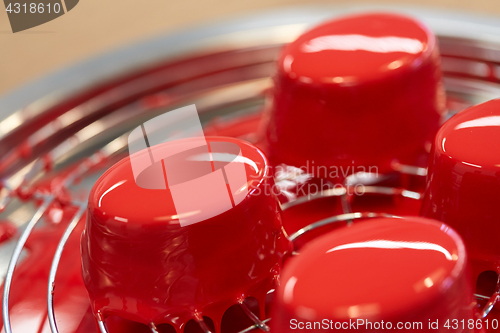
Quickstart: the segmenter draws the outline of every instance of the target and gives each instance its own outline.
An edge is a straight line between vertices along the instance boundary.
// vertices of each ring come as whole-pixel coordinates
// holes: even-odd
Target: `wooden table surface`
[[[279,7],[313,4],[327,4],[350,5],[356,1],[336,0],[311,2],[304,0],[150,0],[146,1],[130,0],[80,0],[79,4],[68,13],[50,22],[28,30],[14,34],[11,31],[6,12],[2,10],[0,14],[0,94],[3,94],[49,72],[86,58],[147,37],[170,32],[188,27],[267,9],[275,9]],[[500,0],[403,0],[388,2],[377,0],[365,0],[355,4],[391,4],[419,6],[484,14],[500,16]]]

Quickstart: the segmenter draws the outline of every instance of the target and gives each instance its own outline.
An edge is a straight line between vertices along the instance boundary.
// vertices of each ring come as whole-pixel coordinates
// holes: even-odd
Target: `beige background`
[[[257,11],[291,5],[303,5],[312,3],[304,0],[119,0],[80,0],[79,4],[70,12],[55,20],[23,32],[12,34],[4,6],[0,3],[0,95],[52,70],[85,58],[140,39],[145,37],[172,31],[191,26]],[[500,16],[500,0],[406,0],[394,1],[366,0],[359,2],[340,0],[329,1],[315,1],[314,3],[347,5],[357,3],[381,4],[392,3],[418,5],[480,13]]]

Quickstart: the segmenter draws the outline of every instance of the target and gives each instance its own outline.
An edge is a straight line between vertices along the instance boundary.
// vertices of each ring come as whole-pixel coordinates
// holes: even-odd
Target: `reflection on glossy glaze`
[[[455,228],[462,236],[468,248],[471,259],[474,281],[482,271],[489,270],[500,272],[500,244],[498,237],[500,230],[500,100],[493,100],[488,102],[475,106],[456,115],[446,122],[439,131],[435,139],[429,168],[428,183],[423,202],[422,215],[443,221]]]
[[[403,219],[377,219],[359,223],[327,234],[304,246],[299,255],[289,260],[283,272],[275,304],[272,324],[275,332],[291,332],[290,319],[306,322],[326,320],[336,322],[361,319],[373,321],[391,321],[395,326],[398,321],[405,322],[421,321],[424,326],[417,331],[440,332],[427,327],[429,319],[443,321],[456,318],[468,320],[473,318],[472,301],[472,292],[467,269],[467,255],[462,241],[456,232],[444,224],[436,221],[414,217]],[[310,332],[323,332],[321,328]],[[365,331],[374,331],[364,326]]]
[[[269,174],[267,160],[258,149],[240,140],[228,138],[207,137],[208,143],[219,142],[231,142],[240,146],[242,155],[256,164],[245,163],[249,189],[249,194],[242,202],[226,212],[198,223],[184,227],[180,226],[169,190],[149,190],[138,187],[134,181],[129,158],[125,158],[110,169],[96,182],[90,195],[87,224],[82,239],[83,274],[95,314],[104,317],[112,314],[143,323],[171,323],[179,332],[187,321],[198,315],[207,316],[215,322],[216,331],[220,331],[220,321],[226,309],[250,295],[258,299],[263,310],[266,293],[273,288],[273,280],[280,269],[281,257],[290,249],[290,244],[284,235],[281,223],[281,213],[275,196],[268,194],[273,181]]]
[[[444,94],[436,39],[430,30],[420,22],[399,15],[375,13],[347,17],[322,24],[300,36],[297,40],[285,47],[278,62],[278,73],[275,78],[274,105],[270,110],[266,135],[268,143],[270,160],[297,166],[311,165],[347,167],[352,166],[377,166],[380,172],[387,171],[394,158],[405,164],[414,164],[419,153],[424,152],[424,145],[431,140],[438,128],[440,116],[444,111]]]

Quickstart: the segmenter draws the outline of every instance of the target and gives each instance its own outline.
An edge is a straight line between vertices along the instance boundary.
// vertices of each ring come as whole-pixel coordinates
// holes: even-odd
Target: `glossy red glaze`
[[[376,219],[360,223],[329,233],[306,245],[299,255],[289,260],[283,272],[273,312],[272,328],[277,332],[294,332],[292,319],[302,322],[327,321],[346,323],[360,319],[373,322],[391,322],[395,327],[398,322],[423,322],[422,329],[413,329],[413,331],[443,332],[448,330],[442,327],[436,330],[429,329],[428,322],[437,319],[442,323],[447,319],[474,319],[472,305],[472,291],[467,268],[467,256],[464,245],[459,235],[445,224],[436,221],[415,217],[403,219]],[[360,326],[359,330],[372,332],[374,328]],[[313,329],[309,332],[321,332],[325,329]]]
[[[500,231],[500,100],[493,100],[488,102],[475,106],[454,116],[443,125],[437,134],[434,142],[429,169],[428,180],[421,213],[422,215],[440,220],[450,225],[461,234],[468,248],[471,260],[474,282],[481,272],[489,270],[500,272],[500,244],[498,240]]]
[[[231,306],[248,296],[258,299],[263,311],[266,293],[273,288],[274,279],[279,272],[282,257],[290,248],[290,244],[283,231],[279,206],[275,196],[268,193],[273,183],[265,156],[255,147],[243,141],[231,138],[207,137],[207,142],[233,142],[241,148],[242,156],[255,163],[257,170],[249,163],[244,163],[250,192],[243,201],[228,211],[198,223],[181,227],[176,216],[176,211],[169,190],[150,190],[141,188],[135,184],[129,157],[112,166],[96,183],[90,195],[86,228],[82,238],[82,256],[84,280],[89,292],[94,312],[98,316],[105,317],[111,314],[146,324],[170,323],[179,331],[197,313],[212,319],[218,332],[223,314]],[[163,145],[180,144],[176,141]]]
[[[369,168],[375,165],[380,173],[390,170],[393,160],[408,164],[414,164],[426,143],[430,143],[439,126],[440,118],[444,111],[445,97],[441,78],[440,61],[435,37],[425,25],[411,18],[395,14],[373,13],[351,16],[327,22],[303,34],[295,41],[285,47],[278,62],[278,72],[275,78],[274,104],[269,113],[266,133],[270,162],[301,166],[334,166],[346,168],[352,166]]]

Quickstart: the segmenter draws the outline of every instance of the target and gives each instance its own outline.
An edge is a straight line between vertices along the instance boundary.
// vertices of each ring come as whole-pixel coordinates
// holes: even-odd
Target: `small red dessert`
[[[397,161],[404,164],[415,164],[419,154],[425,151],[425,145],[431,142],[439,126],[441,117],[445,110],[445,94],[441,79],[440,60],[435,36],[423,23],[408,17],[385,13],[372,13],[346,17],[327,22],[312,29],[284,48],[278,63],[278,72],[275,78],[274,103],[269,113],[266,133],[268,156],[273,164],[283,163],[299,167],[307,167],[313,175],[316,168],[328,166],[364,168],[377,167],[379,172],[391,171],[391,162]]]
[[[490,270],[500,274],[500,243],[498,239],[500,230],[500,100],[493,100],[470,108],[454,116],[443,125],[437,134],[434,143],[429,167],[428,182],[423,201],[421,215],[446,222],[461,234],[468,248],[474,280],[483,272]]]
[[[474,319],[472,289],[468,274],[467,257],[464,245],[459,235],[445,224],[432,220],[417,217],[400,219],[381,218],[359,223],[331,232],[304,246],[299,255],[289,260],[283,272],[273,310],[272,328],[274,332],[293,332],[298,331],[319,332],[349,329],[352,322],[358,331],[368,332],[396,330],[399,322],[412,327],[398,327],[409,331],[440,332],[449,331],[443,326],[447,319],[465,320]],[[429,323],[439,320],[439,327],[429,327]],[[414,323],[422,323],[417,328]]]
[[[245,142],[237,139],[216,137],[207,137],[207,144],[212,148],[229,143],[240,148],[241,157],[237,162],[243,164],[246,174],[247,195],[243,199],[233,195],[232,208],[210,217],[203,217],[195,223],[182,224],[170,186],[163,189],[147,189],[137,185],[131,166],[133,155],[122,160],[109,169],[95,184],[90,195],[87,221],[85,231],[82,237],[82,256],[84,280],[90,296],[94,314],[101,319],[113,315],[146,324],[171,324],[179,332],[190,319],[203,316],[211,318],[218,333],[223,314],[229,307],[251,296],[258,299],[263,310],[266,293],[274,287],[274,279],[280,271],[282,257],[290,248],[290,243],[282,230],[280,205],[270,189],[273,185],[267,160],[260,150]],[[189,143],[189,139],[169,142],[151,147],[151,151],[173,147],[177,151],[183,151],[178,146]],[[217,171],[225,155],[212,155],[212,164]],[[162,161],[172,173],[178,172],[173,165],[166,159]],[[200,194],[193,190],[192,196],[194,205]],[[181,179],[174,179],[176,184],[182,184]],[[227,178],[231,176],[226,165]],[[212,207],[213,211],[217,211],[219,207]]]

